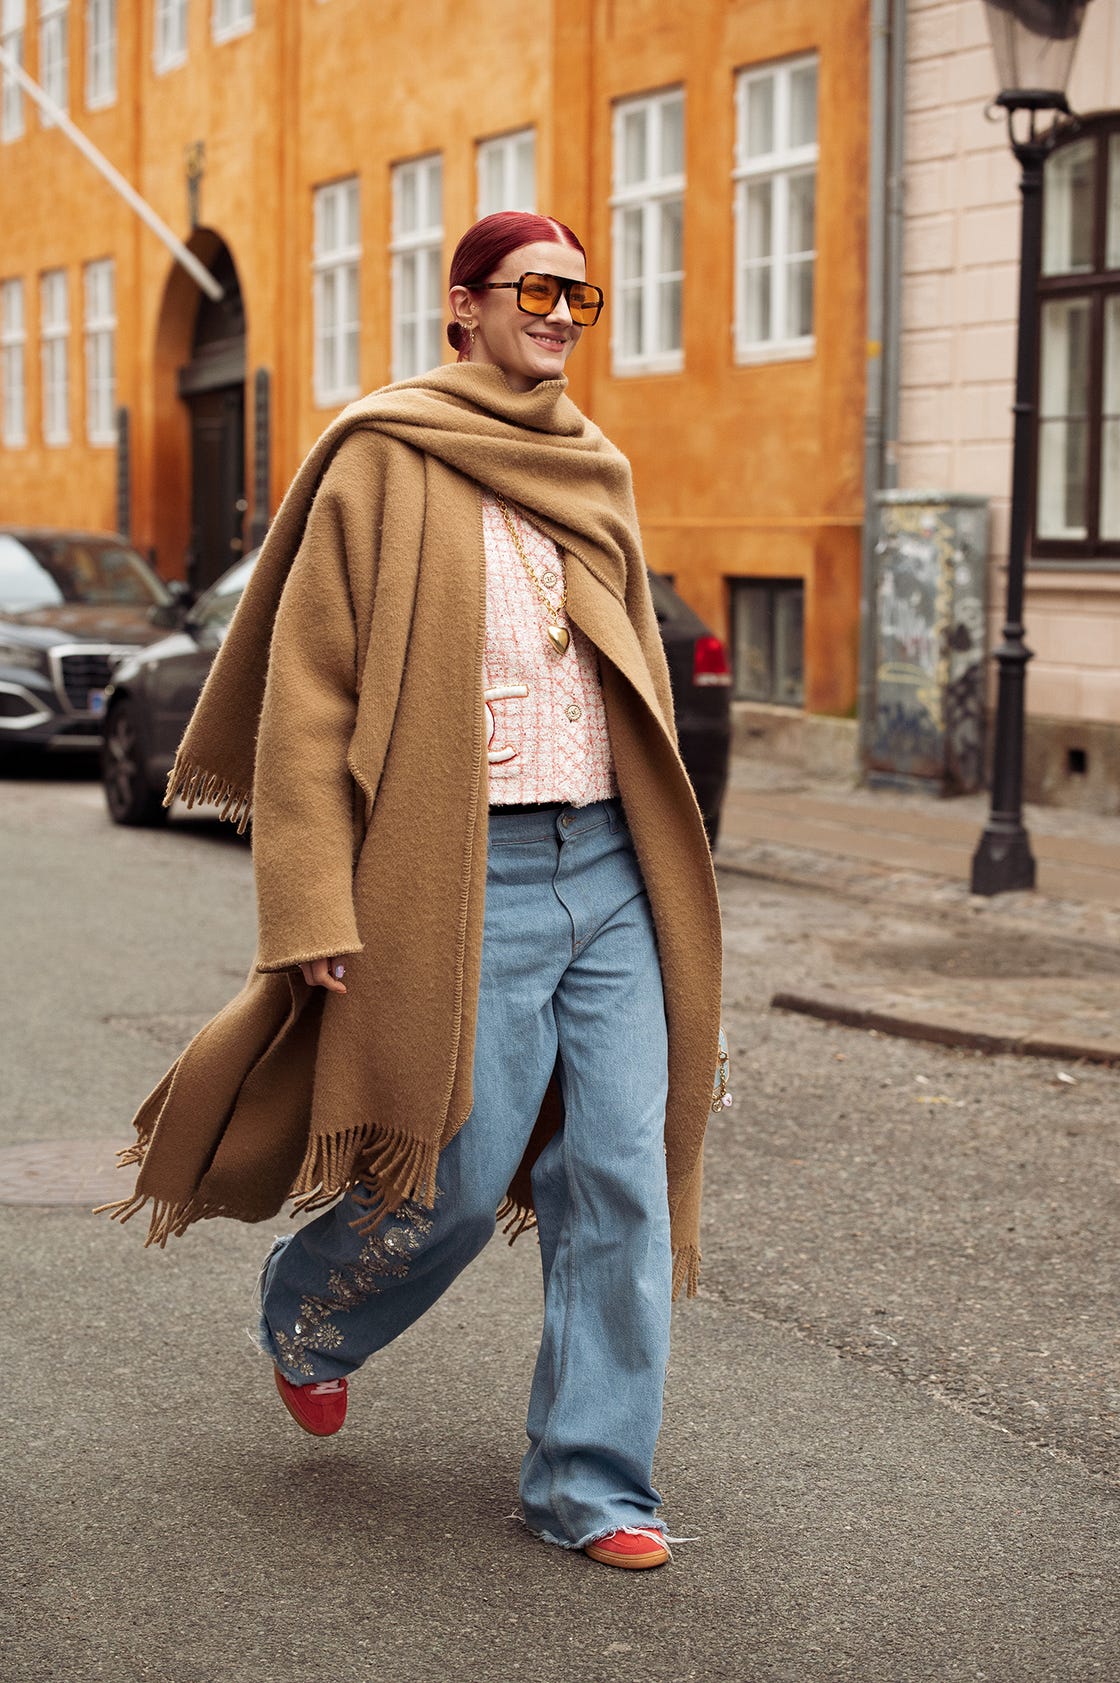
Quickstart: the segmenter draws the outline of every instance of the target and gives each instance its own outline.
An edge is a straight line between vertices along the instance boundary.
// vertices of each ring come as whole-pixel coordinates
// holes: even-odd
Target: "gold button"
[[[567,718],[572,721],[576,721],[582,717],[582,709],[577,704],[571,704],[565,709]]]

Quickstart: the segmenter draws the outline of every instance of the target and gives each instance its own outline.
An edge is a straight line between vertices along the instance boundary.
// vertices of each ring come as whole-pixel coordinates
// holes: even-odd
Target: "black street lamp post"
[[[1026,667],[1032,652],[1026,647],[1023,614],[1025,566],[1031,528],[1032,456],[1036,379],[1035,366],[1039,316],[1038,287],[1042,241],[1042,184],[1044,163],[1057,138],[1056,126],[1038,130],[1040,112],[1070,113],[1065,90],[1088,0],[984,0],[1001,89],[994,103],[1007,111],[1010,144],[1021,169],[1022,202],[1019,305],[1010,520],[1005,615],[1001,645],[993,652],[998,666],[997,705],[989,820],[972,857],[971,892],[983,895],[1035,887],[1035,862],[1022,816],[1022,797]],[[1016,135],[1015,116],[1027,112],[1027,134]]]

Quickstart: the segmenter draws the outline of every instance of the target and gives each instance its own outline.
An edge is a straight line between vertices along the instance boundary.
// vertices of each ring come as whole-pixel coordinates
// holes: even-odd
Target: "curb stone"
[[[1109,1066],[1120,1066],[1120,1045],[1103,1042],[1080,1042],[1029,1035],[1014,1035],[969,1028],[934,1017],[896,1013],[880,1007],[857,1005],[839,996],[823,992],[812,995],[779,990],[770,1000],[771,1009],[793,1012],[845,1026],[987,1053],[1049,1058],[1069,1062],[1089,1062]]]

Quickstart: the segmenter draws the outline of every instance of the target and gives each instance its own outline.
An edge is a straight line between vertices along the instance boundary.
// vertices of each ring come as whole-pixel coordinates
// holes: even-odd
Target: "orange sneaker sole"
[[[652,1548],[641,1553],[626,1553],[616,1552],[600,1543],[592,1543],[585,1546],[584,1551],[587,1556],[596,1562],[623,1569],[649,1569],[661,1566],[670,1560],[669,1550],[663,1547]]]

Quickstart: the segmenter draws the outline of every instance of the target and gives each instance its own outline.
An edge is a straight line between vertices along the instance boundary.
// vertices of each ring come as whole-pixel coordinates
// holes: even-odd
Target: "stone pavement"
[[[735,756],[716,858],[720,869],[919,913],[942,928],[934,958],[916,950],[912,964],[886,976],[825,981],[808,991],[775,993],[772,1005],[855,1027],[982,1050],[1120,1065],[1120,820],[1061,809],[1028,808],[1025,817],[1038,867],[1037,890],[982,898],[968,891],[970,860],[989,810],[985,796],[943,800],[909,791],[856,789],[849,781],[817,777],[771,758]]]

